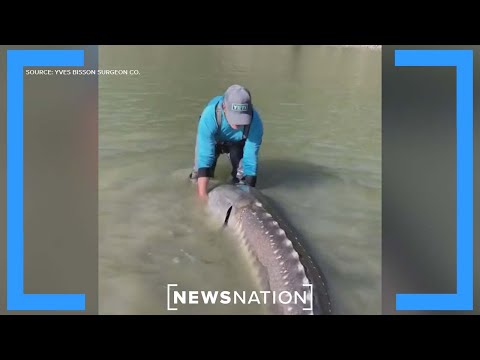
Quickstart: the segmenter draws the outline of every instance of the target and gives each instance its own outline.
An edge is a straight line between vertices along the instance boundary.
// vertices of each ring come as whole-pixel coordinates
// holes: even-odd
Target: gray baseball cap
[[[223,101],[225,105],[225,114],[229,122],[234,125],[246,125],[250,124],[252,119],[253,113],[253,109],[252,105],[250,92],[245,87],[238,85],[232,85],[225,92]]]

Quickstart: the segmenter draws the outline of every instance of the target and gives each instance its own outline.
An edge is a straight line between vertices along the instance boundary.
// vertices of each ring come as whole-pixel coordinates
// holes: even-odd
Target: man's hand
[[[201,202],[206,202],[204,203],[208,202],[208,195],[199,195],[198,197]]]
[[[200,199],[203,201],[207,201],[208,199],[207,187],[208,185],[208,177],[199,177],[197,183],[197,191],[199,199]]]
[[[243,180],[245,184],[250,186],[251,187],[255,187],[256,185],[257,176],[246,176],[241,180]]]

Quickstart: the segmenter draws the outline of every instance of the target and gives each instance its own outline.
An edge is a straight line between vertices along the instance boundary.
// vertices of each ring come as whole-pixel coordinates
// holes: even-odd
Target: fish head
[[[208,209],[215,221],[224,224],[228,222],[229,218],[233,218],[245,207],[251,204],[252,200],[248,195],[248,194],[242,191],[235,185],[222,185],[214,188],[208,193]]]

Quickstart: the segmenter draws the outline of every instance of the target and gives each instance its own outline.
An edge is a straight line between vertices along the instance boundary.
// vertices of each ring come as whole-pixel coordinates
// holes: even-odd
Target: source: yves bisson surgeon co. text
[[[30,69],[25,71],[25,75],[42,75],[46,76],[57,75],[125,75],[129,76],[140,75],[140,71],[136,69],[127,70],[125,69],[117,69],[113,70],[101,69]]]

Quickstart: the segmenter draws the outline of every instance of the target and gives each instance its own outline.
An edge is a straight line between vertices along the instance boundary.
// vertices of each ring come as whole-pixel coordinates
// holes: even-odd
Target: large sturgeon
[[[296,295],[298,301],[275,301],[275,304],[270,304],[275,314],[296,315],[327,315],[332,313],[331,303],[328,294],[326,281],[319,268],[311,257],[293,229],[273,208],[268,200],[260,191],[255,188],[244,185],[219,185],[209,191],[208,208],[212,215],[224,226],[240,237],[256,267],[262,289],[272,294],[290,293],[293,299]],[[307,306],[303,301],[307,297],[311,306]],[[302,302],[298,296],[304,294]]]

